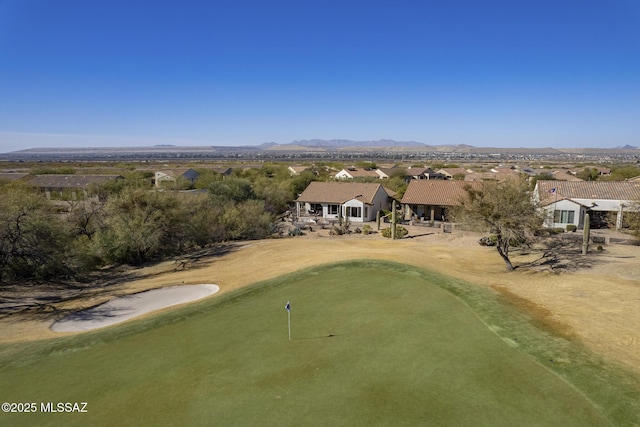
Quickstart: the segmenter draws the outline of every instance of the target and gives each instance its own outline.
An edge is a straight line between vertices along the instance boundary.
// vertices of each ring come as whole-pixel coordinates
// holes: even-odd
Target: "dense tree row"
[[[133,173],[123,181],[110,183],[92,189],[92,196],[82,200],[47,200],[44,194],[26,184],[13,183],[0,186],[0,280],[7,281],[28,278],[69,277],[107,265],[122,264],[138,265],[145,262],[187,252],[225,241],[263,238],[271,234],[275,215],[288,209],[297,191],[305,187],[314,176],[280,179],[271,179],[262,172],[254,176],[209,177],[205,192],[191,193],[152,189],[147,176]]]

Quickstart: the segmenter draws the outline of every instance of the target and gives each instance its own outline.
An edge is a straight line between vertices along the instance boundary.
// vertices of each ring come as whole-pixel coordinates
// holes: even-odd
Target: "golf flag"
[[[287,312],[288,316],[288,338],[290,342],[291,340],[291,310],[290,301],[287,301],[285,308]]]
[[[556,193],[556,188],[554,188],[556,187],[552,188],[549,190],[547,191],[552,194]]]

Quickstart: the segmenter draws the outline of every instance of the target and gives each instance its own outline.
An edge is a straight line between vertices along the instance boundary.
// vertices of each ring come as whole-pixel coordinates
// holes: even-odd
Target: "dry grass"
[[[512,261],[521,267],[509,273],[494,249],[476,244],[479,235],[467,233],[442,234],[433,229],[410,228],[410,238],[394,241],[374,235],[329,236],[325,230],[310,232],[301,237],[241,243],[225,246],[218,252],[205,253],[195,257],[169,261],[122,273],[125,279],[94,283],[91,287],[81,289],[71,298],[0,319],[0,343],[42,339],[61,336],[48,330],[52,321],[66,311],[93,306],[119,295],[178,284],[216,283],[223,293],[262,280],[276,277],[302,268],[351,259],[382,259],[410,264],[460,278],[500,293],[506,302],[513,304],[531,316],[533,322],[549,331],[581,342],[610,360],[619,362],[640,373],[640,312],[637,308],[640,301],[640,246],[608,245],[604,251],[581,256],[572,245],[537,248],[521,254],[514,252]],[[4,291],[2,298],[16,297]]]

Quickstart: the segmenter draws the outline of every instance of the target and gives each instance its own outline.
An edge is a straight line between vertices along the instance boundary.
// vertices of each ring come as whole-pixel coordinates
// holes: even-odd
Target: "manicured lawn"
[[[598,383],[587,369],[555,372],[543,363],[539,332],[509,318],[509,310],[499,311],[489,294],[473,294],[458,282],[397,264],[354,262],[300,272],[232,294],[220,296],[170,313],[84,335],[6,349],[0,356],[0,399],[4,402],[36,402],[40,410],[40,402],[88,402],[87,413],[0,414],[0,425],[225,425],[254,426],[317,425],[321,426],[354,425],[592,426],[633,424],[636,414],[625,414],[630,405],[623,399],[634,399],[635,385],[620,390],[623,407],[608,409],[585,398]],[[537,342],[529,348],[497,336],[495,323],[519,332],[518,341]],[[291,300],[293,341],[287,340],[287,313],[283,305]]]

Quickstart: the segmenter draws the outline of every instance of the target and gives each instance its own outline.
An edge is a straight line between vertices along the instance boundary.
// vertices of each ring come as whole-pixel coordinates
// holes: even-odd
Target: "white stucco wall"
[[[551,204],[543,208],[544,216],[544,226],[550,228],[565,228],[569,224],[575,225],[578,229],[582,229],[584,217],[587,208],[571,200],[561,200]],[[554,222],[554,213],[556,210],[561,211],[570,211],[574,212],[573,222],[569,223]]]

